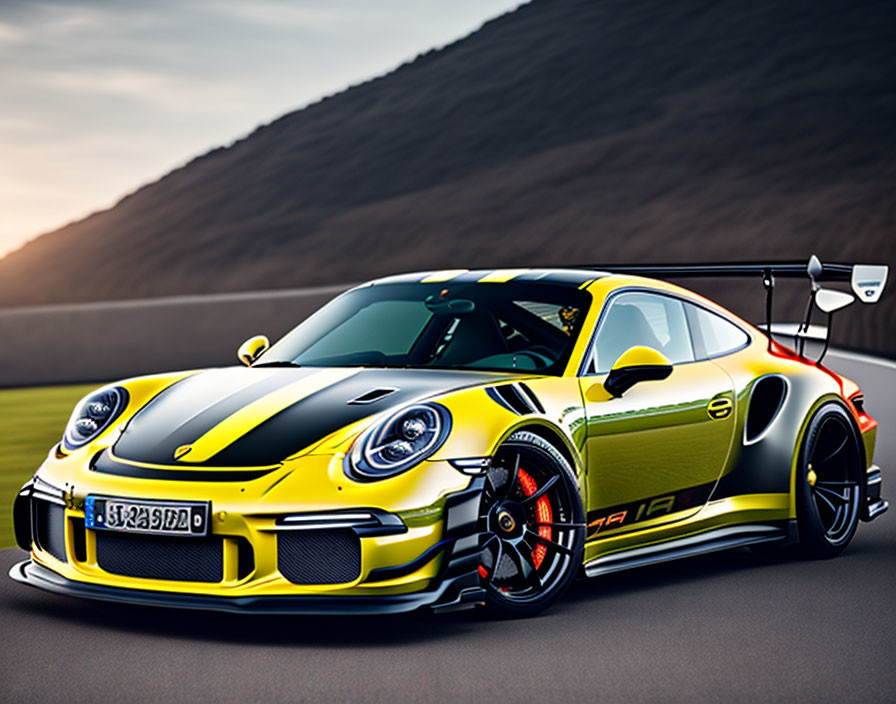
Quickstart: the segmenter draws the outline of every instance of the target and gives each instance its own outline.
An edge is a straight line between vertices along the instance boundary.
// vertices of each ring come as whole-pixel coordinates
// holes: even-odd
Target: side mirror
[[[673,372],[673,367],[670,361],[660,352],[651,348],[642,346],[635,346],[623,353],[614,364],[604,383],[604,387],[609,394],[614,397],[620,397],[637,383],[648,381],[664,380]]]
[[[238,349],[237,356],[242,363],[247,366],[251,366],[260,355],[270,347],[270,341],[264,334],[247,339]]]
[[[818,308],[824,312],[829,314],[846,307],[854,302],[855,298],[852,294],[836,290],[828,289],[819,289],[815,295],[815,302]]]

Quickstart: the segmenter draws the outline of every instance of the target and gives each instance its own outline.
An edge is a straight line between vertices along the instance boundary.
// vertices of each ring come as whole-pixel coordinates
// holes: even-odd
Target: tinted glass
[[[719,316],[696,306],[690,306],[692,320],[696,322],[695,337],[699,336],[701,340],[707,357],[714,357],[726,354],[741,348],[749,342],[749,336],[740,328]]]
[[[592,296],[576,288],[543,283],[470,283],[454,284],[395,283],[365,286],[341,295],[287,335],[262,356],[257,365],[294,364],[301,366],[357,366],[485,369],[501,371],[536,371],[547,374],[561,374],[567,363]]]
[[[598,373],[608,372],[623,353],[634,346],[645,346],[662,352],[673,364],[694,361],[694,354],[682,302],[672,297],[640,292],[621,293],[613,298],[600,324],[595,343],[592,369]]]
[[[431,316],[423,301],[389,300],[380,300],[371,303],[337,325],[305,350],[304,355],[308,359],[360,353],[373,348],[388,356],[399,354],[410,348],[419,335]]]

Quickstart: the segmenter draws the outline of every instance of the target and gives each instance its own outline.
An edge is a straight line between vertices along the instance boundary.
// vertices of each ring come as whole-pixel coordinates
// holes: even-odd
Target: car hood
[[[159,393],[131,418],[113,449],[119,459],[165,465],[190,466],[267,466],[281,462],[349,424],[412,401],[463,388],[515,378],[511,375],[489,372],[400,369],[317,368],[232,368],[207,370],[182,379]]]

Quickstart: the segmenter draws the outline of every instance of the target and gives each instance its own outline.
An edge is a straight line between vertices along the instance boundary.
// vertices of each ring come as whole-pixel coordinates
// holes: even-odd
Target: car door
[[[680,520],[692,515],[704,505],[725,465],[729,452],[735,423],[733,385],[729,375],[710,360],[696,355],[684,303],[676,297],[648,290],[624,290],[610,297],[605,303],[592,343],[584,375],[580,379],[587,417],[586,452],[588,467],[588,539],[630,528],[636,523]],[[646,346],[661,352],[674,366],[668,379],[638,383],[616,399],[605,392],[602,385],[617,358],[633,346]]]

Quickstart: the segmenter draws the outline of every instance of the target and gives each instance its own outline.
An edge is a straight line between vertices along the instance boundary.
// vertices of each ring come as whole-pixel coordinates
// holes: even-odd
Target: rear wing
[[[811,286],[806,312],[794,335],[794,343],[803,357],[805,342],[804,334],[808,332],[814,306],[818,305],[828,316],[828,322],[825,346],[816,363],[822,360],[829,346],[833,313],[855,300],[847,293],[823,290],[818,282],[849,282],[855,295],[862,303],[871,304],[878,302],[883,292],[888,276],[888,265],[823,263],[813,254],[808,263],[792,262],[768,262],[648,265],[618,265],[586,267],[609,273],[638,275],[660,278],[679,278],[698,277],[715,278],[738,277],[760,277],[766,293],[766,319],[764,330],[769,339],[769,348],[772,344],[772,307],[775,278],[807,279]]]
[[[717,277],[747,277],[808,279],[814,282],[850,282],[852,290],[860,301],[867,304],[876,303],[880,298],[888,278],[888,265],[822,263],[814,256],[808,263],[790,262],[764,263],[760,262],[681,265],[617,265],[590,267],[604,272],[648,276],[660,278]],[[821,269],[812,268],[814,260]]]

